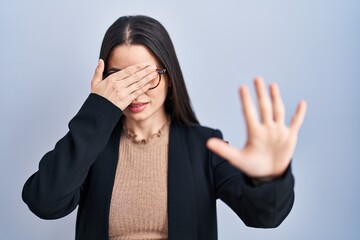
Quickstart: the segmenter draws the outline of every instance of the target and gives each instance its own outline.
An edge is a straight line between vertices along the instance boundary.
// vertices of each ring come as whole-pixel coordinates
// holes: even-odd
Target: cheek
[[[166,82],[164,82],[160,84],[156,89],[148,91],[148,96],[151,97],[152,101],[157,104],[162,105],[166,102],[165,101],[167,95],[167,91],[169,90],[167,86]]]
[[[162,105],[166,102],[165,101],[167,94],[167,90],[166,88],[164,89],[158,89],[162,91],[159,91],[152,93],[151,97],[154,103],[156,103],[156,105]]]

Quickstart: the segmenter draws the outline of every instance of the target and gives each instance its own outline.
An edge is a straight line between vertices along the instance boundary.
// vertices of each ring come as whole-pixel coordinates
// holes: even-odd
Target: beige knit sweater
[[[109,225],[109,236],[111,240],[143,240],[147,239],[156,240],[168,239],[167,193],[167,178],[169,130],[170,123],[168,121],[159,131],[157,134],[152,135],[149,139],[140,141],[136,140],[136,136],[126,129],[122,132],[119,150],[119,157],[113,189],[110,208]]]

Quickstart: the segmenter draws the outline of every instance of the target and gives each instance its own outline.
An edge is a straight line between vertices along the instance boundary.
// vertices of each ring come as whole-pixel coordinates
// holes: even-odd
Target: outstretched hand
[[[232,165],[237,168],[250,177],[260,179],[270,179],[282,175],[287,168],[292,158],[296,145],[299,130],[304,120],[306,109],[306,101],[300,101],[288,127],[285,123],[285,110],[278,86],[275,84],[270,84],[270,90],[271,100],[267,93],[265,84],[262,78],[258,77],[254,81],[261,120],[258,119],[256,108],[251,98],[248,88],[242,85],[239,90],[242,104],[243,113],[245,118],[247,133],[247,140],[243,149],[238,149],[217,138],[212,138],[208,140],[207,147],[218,155],[227,160]]]

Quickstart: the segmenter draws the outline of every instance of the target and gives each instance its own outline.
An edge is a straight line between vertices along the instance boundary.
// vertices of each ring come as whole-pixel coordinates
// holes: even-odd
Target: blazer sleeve
[[[212,163],[216,192],[216,199],[220,199],[228,205],[242,220],[246,226],[262,228],[273,228],[279,226],[289,213],[294,203],[294,179],[291,170],[291,166],[289,166],[283,175],[272,181],[255,186],[247,176],[230,164],[227,160],[223,159],[214,153],[212,153]],[[222,139],[222,133],[218,130],[214,130],[213,136]]]
[[[23,187],[22,196],[23,200],[34,214],[43,219],[54,219],[62,217],[72,212],[79,203],[81,187],[85,180],[89,169],[106,145],[115,126],[122,115],[122,110],[105,98],[92,92],[87,98],[77,114],[71,119],[68,125],[69,129],[66,135],[57,142],[53,150],[46,153],[42,158],[39,164],[38,171],[33,174],[26,182]]]

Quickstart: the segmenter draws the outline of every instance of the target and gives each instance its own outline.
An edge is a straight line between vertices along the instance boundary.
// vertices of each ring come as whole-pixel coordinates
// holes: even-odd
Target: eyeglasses
[[[147,90],[151,90],[154,89],[160,84],[161,80],[161,75],[166,73],[166,69],[164,68],[161,69],[159,68],[155,71],[159,74],[157,74],[156,78],[155,78],[149,82],[150,86],[151,87]],[[115,70],[114,70],[108,73],[104,73],[103,76],[103,80],[112,74],[119,71],[122,71],[117,69]]]
[[[150,86],[149,90],[155,89],[160,83],[161,81],[161,75],[166,73],[166,69],[156,69],[157,73],[158,73],[156,78],[149,82]]]

